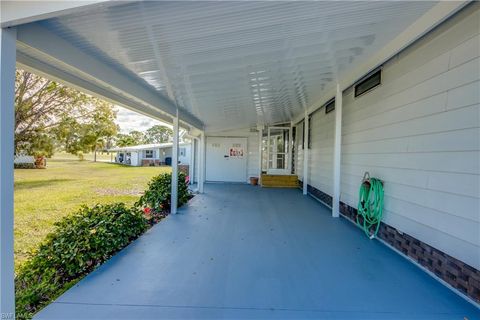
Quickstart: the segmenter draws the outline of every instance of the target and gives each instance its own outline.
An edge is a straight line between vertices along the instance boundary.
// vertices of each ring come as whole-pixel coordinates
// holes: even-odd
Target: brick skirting
[[[310,194],[324,203],[330,206],[331,208],[332,204],[332,196],[329,195],[310,185],[308,185],[307,190]]]
[[[399,231],[395,228],[385,223],[381,222],[377,237],[381,239],[428,270],[460,292],[480,304],[480,271],[469,265],[427,244],[405,233]],[[350,206],[340,201],[340,211],[343,216],[356,223],[357,223],[357,209]],[[331,206],[332,204],[332,197],[308,184],[308,192],[314,197]]]
[[[316,188],[310,185],[307,185],[307,192],[318,200],[331,207],[332,205],[332,196],[331,196]],[[302,180],[298,180],[298,184],[300,188],[302,188],[303,182]]]

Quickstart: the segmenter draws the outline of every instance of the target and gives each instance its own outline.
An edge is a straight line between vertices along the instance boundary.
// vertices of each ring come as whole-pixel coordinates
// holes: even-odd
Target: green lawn
[[[16,269],[28,257],[28,253],[37,246],[52,229],[53,223],[77,210],[82,204],[93,205],[99,203],[122,202],[133,204],[145,188],[148,182],[153,176],[166,171],[170,171],[170,167],[130,167],[107,163],[84,161],[79,161],[72,158],[68,160],[60,156],[47,161],[47,169],[15,169],[15,263]]]
[[[114,156],[115,158],[116,153],[112,152],[109,153],[105,152],[97,152],[97,161],[108,162],[113,162]],[[56,160],[79,160],[79,157],[65,152],[56,152],[54,156],[55,161]],[[83,155],[84,159],[84,160],[88,160],[93,161],[94,159],[94,154],[92,153],[87,153]]]

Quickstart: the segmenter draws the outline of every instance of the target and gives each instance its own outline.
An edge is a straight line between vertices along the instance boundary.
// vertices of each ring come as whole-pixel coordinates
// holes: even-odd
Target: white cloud
[[[134,130],[144,131],[153,126],[158,124],[167,126],[171,128],[172,127],[170,124],[156,120],[138,113],[119,106],[114,106],[117,111],[117,118],[115,122],[120,126],[120,132],[124,133],[128,133]]]

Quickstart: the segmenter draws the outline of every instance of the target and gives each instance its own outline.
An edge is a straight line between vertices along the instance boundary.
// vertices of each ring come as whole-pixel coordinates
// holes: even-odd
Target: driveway
[[[296,189],[264,189],[247,185],[225,184],[206,184],[205,194],[195,196],[189,204],[151,229],[137,240],[37,314],[36,319],[106,319],[239,318],[262,319],[268,318],[373,319],[480,319],[480,311],[405,259],[377,241],[368,240],[362,231],[344,219],[331,218],[330,210],[310,197],[304,196]]]

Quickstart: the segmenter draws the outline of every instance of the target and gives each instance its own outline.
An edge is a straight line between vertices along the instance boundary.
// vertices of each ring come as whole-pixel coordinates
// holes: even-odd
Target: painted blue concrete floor
[[[176,215],[167,218],[37,314],[36,319],[142,319],[233,318],[263,319],[267,318],[366,319],[480,319],[480,311],[449,290],[402,257],[377,241],[371,241],[357,228],[346,220],[331,218],[329,209],[295,189],[264,189],[247,185],[223,184],[208,184],[205,194],[197,196]]]

